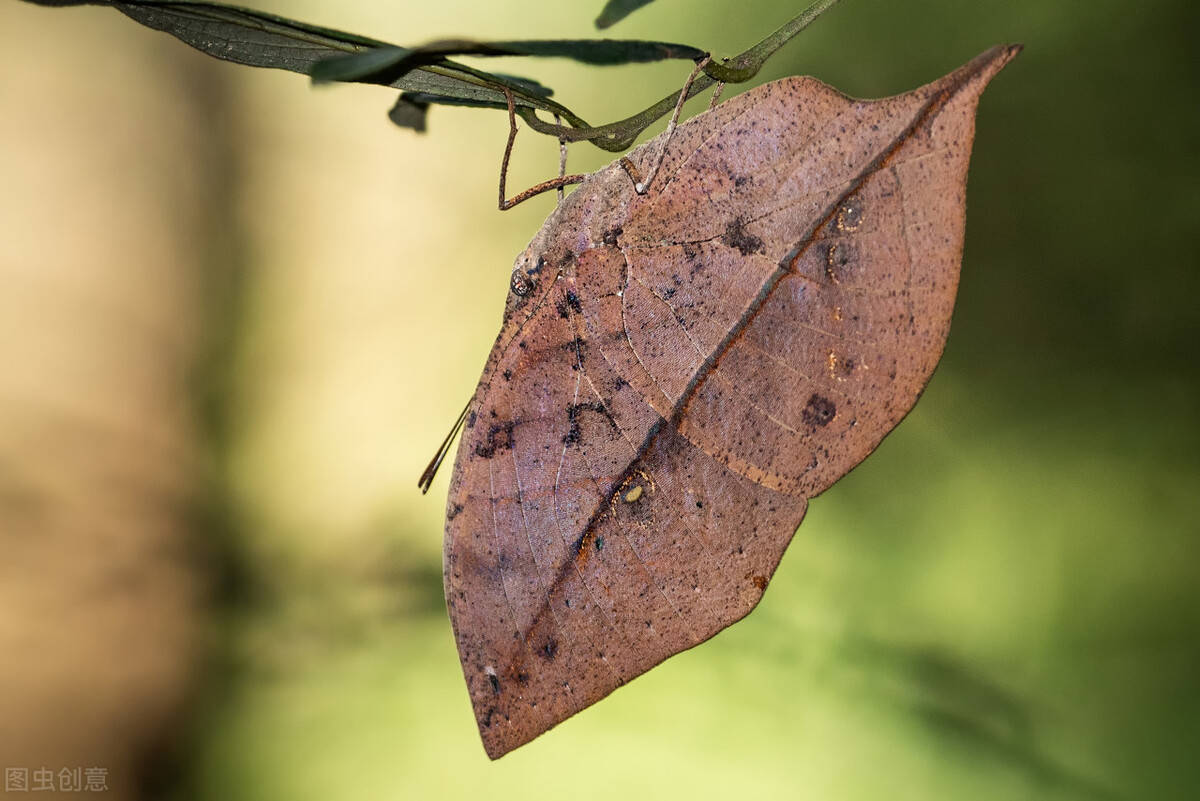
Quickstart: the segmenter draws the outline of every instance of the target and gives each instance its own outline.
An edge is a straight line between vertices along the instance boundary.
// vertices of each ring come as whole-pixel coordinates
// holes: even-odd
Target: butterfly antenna
[[[423,495],[427,493],[435,477],[440,466],[448,452],[453,441],[461,429],[467,416],[471,404],[470,400],[460,414],[456,422],[439,447],[436,453],[419,478],[418,485]]]

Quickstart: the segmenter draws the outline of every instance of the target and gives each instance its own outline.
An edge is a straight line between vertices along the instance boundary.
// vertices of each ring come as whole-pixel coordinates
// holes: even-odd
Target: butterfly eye
[[[529,294],[532,290],[534,286],[534,280],[519,270],[513,272],[510,284],[512,292],[518,296],[523,297]]]

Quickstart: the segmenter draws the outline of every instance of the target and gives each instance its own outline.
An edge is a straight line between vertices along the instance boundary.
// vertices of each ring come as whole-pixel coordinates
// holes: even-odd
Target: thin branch
[[[819,0],[757,44],[722,64],[709,61],[703,74],[696,79],[686,94],[687,98],[693,97],[717,82],[743,82],[753,77],[770,56],[841,0]],[[623,120],[605,125],[592,127],[569,127],[543,122],[533,110],[522,107],[518,112],[531,128],[539,133],[556,136],[569,142],[588,141],[604,150],[618,152],[627,149],[642,132],[659,119],[671,112],[681,94],[681,90],[676,90],[642,111]]]
[[[621,121],[594,127],[562,105],[508,76],[489,73],[444,58],[417,66],[415,71],[386,84],[403,90],[414,102],[471,106],[515,110],[536,132],[553,136],[563,142],[589,141],[603,150],[618,152],[627,149],[646,128],[673,111],[679,98],[688,99],[720,82],[744,82],[755,76],[769,57],[841,0],[818,0],[749,50],[722,62],[709,61],[688,89],[674,91],[655,104]],[[174,2],[170,0],[27,0],[43,6],[94,5],[113,7],[141,24],[167,32],[212,56],[249,65],[308,73],[322,59],[342,53],[349,55],[377,49],[405,50],[377,40],[298,22],[274,15],[212,2]],[[537,116],[537,109],[562,118],[567,125],[544,122]],[[255,31],[255,38],[246,40],[238,31]],[[360,82],[373,83],[371,76],[364,76]]]

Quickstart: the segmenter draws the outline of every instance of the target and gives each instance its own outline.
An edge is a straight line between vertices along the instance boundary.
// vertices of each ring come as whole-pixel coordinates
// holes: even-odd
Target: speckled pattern
[[[537,736],[668,657],[705,640],[754,609],[812,498],[863,460],[914,405],[940,357],[950,325],[962,252],[966,178],[978,97],[989,81],[1020,49],[997,46],[947,77],[907,94],[879,101],[853,101],[812,78],[788,78],[753,89],[682,125],[671,138],[655,184],[641,197],[618,163],[595,173],[559,206],[516,262],[502,328],[470,407],[449,493],[444,564],[446,598],[483,743],[493,759]],[[644,175],[662,145],[662,136],[629,155]]]

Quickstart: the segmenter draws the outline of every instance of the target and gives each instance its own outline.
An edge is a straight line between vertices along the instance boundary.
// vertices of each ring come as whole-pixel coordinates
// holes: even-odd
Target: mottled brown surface
[[[929,86],[883,101],[855,101],[810,78],[789,78],[754,89],[683,125],[674,133],[654,187],[641,197],[616,163],[592,176],[556,210],[516,263],[503,325],[472,404],[451,482],[445,545],[445,589],[462,663],[486,751],[494,758],[528,741],[661,661],[714,635],[754,608],[812,498],[864,459],[912,407],[940,357],[950,325],[962,250],[967,169],[979,93],[1020,48],[1001,46]],[[644,175],[662,142],[660,137],[629,156]]]

